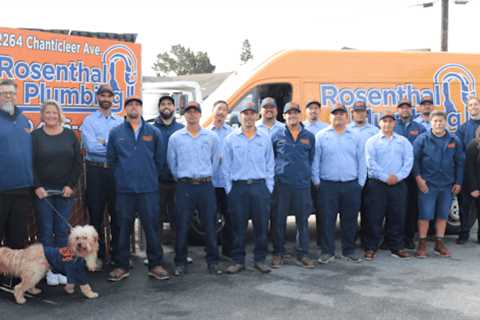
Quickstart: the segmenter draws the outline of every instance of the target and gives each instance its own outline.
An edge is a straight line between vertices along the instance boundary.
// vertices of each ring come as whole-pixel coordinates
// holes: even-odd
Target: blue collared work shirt
[[[365,148],[365,154],[369,179],[370,178],[377,179],[386,183],[390,175],[395,175],[399,181],[403,180],[409,176],[413,166],[413,148],[410,142],[404,137],[395,133],[389,138],[380,132],[367,140]]]
[[[223,156],[224,142],[225,138],[234,130],[229,125],[224,123],[222,127],[218,128],[213,125],[209,128],[218,135],[220,143],[220,149],[222,150],[222,154]],[[219,169],[214,172],[213,175],[212,179],[212,183],[215,188],[225,188],[225,180],[223,172],[221,168],[222,159],[221,158]]]
[[[311,121],[304,121],[303,124],[304,124],[304,128],[309,131],[315,136],[319,131],[324,129],[328,127],[329,125],[329,124],[319,121],[309,122]]]
[[[229,193],[232,187],[232,182],[237,180],[260,179],[265,179],[266,185],[270,192],[273,192],[274,180],[274,157],[271,139],[265,131],[257,130],[254,136],[250,139],[243,133],[241,128],[238,128],[225,139],[224,150],[223,165],[222,165],[226,183],[226,192]]]
[[[198,179],[199,178],[212,177],[214,172],[219,168],[221,153],[220,142],[217,134],[207,129],[201,128],[195,138],[185,127],[173,133],[169,140],[167,155],[167,162],[172,174],[175,179],[188,178]]]
[[[284,128],[285,126],[285,124],[276,120],[275,121],[274,125],[270,128],[264,125],[262,120],[258,120],[256,123],[257,130],[258,129],[262,130],[267,133],[270,137],[279,130]]]
[[[365,157],[362,153],[364,148],[362,147],[358,137],[348,128],[341,134],[337,133],[334,128],[331,126],[317,133],[315,138],[316,142],[315,155],[312,167],[312,180],[315,185],[319,184],[321,180],[341,182],[358,180],[359,185],[364,186],[366,178],[366,167],[363,163]]]
[[[106,117],[98,110],[97,110],[85,118],[80,128],[81,132],[82,144],[86,151],[85,159],[87,160],[99,162],[106,162],[107,147],[109,134],[112,129],[117,126],[122,124],[124,120],[122,118],[112,114],[108,117]]]

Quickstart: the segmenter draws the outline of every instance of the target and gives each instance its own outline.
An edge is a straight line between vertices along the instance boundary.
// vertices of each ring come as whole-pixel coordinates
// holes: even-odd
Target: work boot
[[[275,269],[281,268],[279,267],[284,264],[284,260],[283,256],[277,255],[273,255],[272,258],[271,267]]]
[[[415,255],[418,258],[426,258],[427,256],[427,239],[425,238],[420,238],[418,244],[417,249]]]
[[[450,255],[450,254],[443,241],[443,238],[436,238],[435,241],[435,245],[434,250],[436,254],[442,257],[449,257]]]

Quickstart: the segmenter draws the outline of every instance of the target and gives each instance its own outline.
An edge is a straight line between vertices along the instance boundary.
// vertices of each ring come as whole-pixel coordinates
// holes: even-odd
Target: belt
[[[87,165],[90,165],[96,167],[105,168],[109,168],[109,167],[107,163],[108,162],[98,162],[94,161],[86,160]]]
[[[233,181],[233,184],[246,184],[248,185],[260,183],[264,183],[265,181],[265,179],[249,179],[245,180],[237,180]]]
[[[345,181],[341,181],[325,180],[321,180],[321,182],[334,183],[351,183],[357,181],[358,181],[358,179],[354,179],[352,180]]]
[[[179,182],[193,184],[205,184],[211,182],[212,178],[210,177],[204,177],[202,178],[182,178],[178,179]]]

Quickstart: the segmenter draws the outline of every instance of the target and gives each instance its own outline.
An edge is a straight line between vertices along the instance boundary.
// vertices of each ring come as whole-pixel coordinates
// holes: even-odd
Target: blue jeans
[[[419,191],[418,195],[419,211],[419,219],[426,220],[438,219],[442,219],[447,220],[449,215],[451,204],[453,199],[453,195],[450,186],[445,188],[436,188],[429,185],[429,191],[426,193]]]
[[[286,223],[287,217],[289,213],[294,213],[295,217],[297,232],[297,243],[296,252],[298,259],[308,255],[309,240],[308,219],[309,215],[315,210],[312,203],[310,187],[300,189],[284,184],[276,183],[273,198],[274,208],[272,218],[272,225],[274,233],[273,241],[274,247],[274,255],[284,256],[285,252],[285,243]]]
[[[158,192],[151,192],[149,193],[117,193],[116,198],[116,209],[119,234],[116,261],[121,268],[125,270],[129,270],[130,242],[130,237],[136,213],[138,213],[145,234],[147,247],[148,267],[151,269],[161,264],[163,259],[163,252],[159,235],[159,197]]]
[[[71,210],[74,204],[74,198],[66,198],[60,195],[55,195],[42,199],[36,198],[35,203],[38,217],[39,239],[44,246],[51,247],[62,247],[66,246],[68,242],[69,228],[67,222],[71,216]],[[48,205],[47,201],[58,211],[56,212]]]

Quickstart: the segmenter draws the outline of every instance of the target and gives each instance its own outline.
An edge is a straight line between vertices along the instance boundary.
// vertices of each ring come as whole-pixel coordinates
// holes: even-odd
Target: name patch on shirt
[[[413,136],[417,136],[418,134],[418,130],[412,130],[414,131],[410,131],[410,135]]]
[[[305,144],[303,145],[308,145],[310,144],[310,140],[305,138],[301,138],[303,139],[300,139],[300,143]]]
[[[153,141],[153,136],[151,135],[145,135],[141,138],[143,138],[143,140],[148,142]]]
[[[448,148],[450,149],[455,148],[455,143],[450,143],[447,145],[447,149]]]

